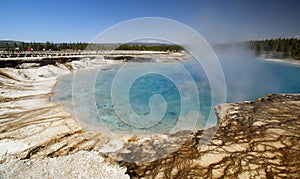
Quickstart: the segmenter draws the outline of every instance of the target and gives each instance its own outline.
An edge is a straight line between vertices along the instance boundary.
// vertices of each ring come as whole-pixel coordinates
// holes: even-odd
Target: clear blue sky
[[[193,1],[185,0],[169,0],[165,1],[161,0],[139,0],[121,1],[109,0],[105,1],[87,0],[53,0],[49,1],[35,0],[2,0],[0,4],[1,10],[0,23],[0,39],[11,39],[25,41],[33,41],[74,42],[78,41],[83,42],[88,42],[105,29],[117,23],[134,18],[145,17],[161,17],[173,19],[189,25],[205,37],[210,43],[219,43],[239,41],[253,39],[259,39],[279,37],[292,37],[300,34],[300,1],[296,0],[231,0],[197,0]]]

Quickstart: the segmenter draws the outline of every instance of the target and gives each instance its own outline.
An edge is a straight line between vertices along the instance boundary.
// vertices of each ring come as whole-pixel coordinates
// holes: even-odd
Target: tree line
[[[176,52],[181,51],[184,49],[180,46],[176,45],[153,45],[135,44],[123,44],[116,48],[116,50],[130,50],[147,51],[169,51]]]
[[[49,42],[47,41],[46,43],[30,42],[31,43],[25,42],[15,42],[11,44],[6,42],[5,45],[4,50],[8,51],[15,50],[25,51],[29,49],[35,50],[36,51],[51,50],[55,51],[66,50],[84,50],[88,45],[88,43],[83,43],[79,42],[75,43],[55,43]],[[3,47],[2,48],[3,50]]]
[[[111,50],[129,50],[150,51],[180,51],[184,49],[180,46],[174,45],[169,45],[137,44],[101,44],[83,43],[79,42],[73,43],[58,43],[48,42],[44,43],[34,42],[27,43],[29,42],[9,42],[11,43],[6,42],[4,46],[0,46],[0,49],[7,51],[16,51],[14,50],[24,51],[28,50],[41,51],[45,50],[47,51],[51,50],[51,51],[78,50]]]
[[[249,44],[251,48],[255,50],[255,51],[258,56],[265,55],[269,57],[276,58],[292,58],[298,60],[300,60],[300,39],[292,38],[278,38],[276,39],[271,39],[261,40],[249,41]]]

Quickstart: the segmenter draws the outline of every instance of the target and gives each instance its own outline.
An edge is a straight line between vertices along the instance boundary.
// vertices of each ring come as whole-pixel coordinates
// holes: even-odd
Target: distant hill
[[[5,48],[6,44],[7,44],[12,47],[13,47],[14,44],[20,45],[23,43],[21,41],[9,40],[0,40],[0,48]]]
[[[292,38],[294,38],[300,40],[300,35],[297,35]]]

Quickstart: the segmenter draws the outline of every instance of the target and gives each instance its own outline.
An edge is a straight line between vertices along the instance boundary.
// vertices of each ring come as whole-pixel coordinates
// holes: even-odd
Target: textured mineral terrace
[[[69,113],[65,112],[62,105],[49,101],[54,86],[59,75],[66,74],[72,71],[84,68],[105,67],[114,62],[101,59],[83,60],[48,65],[44,64],[24,63],[12,68],[0,68],[0,178],[126,178],[130,177],[159,178],[300,178],[300,95],[269,95],[255,101],[232,104],[223,104],[215,108],[219,119],[219,126],[205,130],[191,131],[182,131],[175,134],[153,136],[145,138],[133,137],[124,144],[122,149],[114,153],[102,153],[109,144],[110,139],[103,137],[101,133],[93,131],[81,129]]]
[[[157,178],[300,178],[300,95],[268,95],[253,102],[247,102],[235,104],[225,104],[215,107],[220,121],[220,125],[214,137],[204,146],[198,142],[210,132],[214,133],[214,128],[211,128],[206,131],[194,131],[190,136],[178,150],[161,159],[146,163],[124,163],[127,167],[127,173],[134,177]],[[146,152],[153,151],[149,153],[161,153],[159,145],[155,144],[152,140],[147,145],[152,147]],[[134,143],[129,147],[132,152],[136,153],[135,157],[148,155],[138,151],[138,144]],[[127,153],[119,156],[129,157]]]

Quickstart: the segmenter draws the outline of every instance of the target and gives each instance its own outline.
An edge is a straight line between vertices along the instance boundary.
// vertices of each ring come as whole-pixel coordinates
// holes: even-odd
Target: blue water
[[[93,126],[101,125],[106,127],[111,131],[115,131],[131,133],[141,133],[148,134],[169,132],[178,122],[181,115],[188,115],[181,113],[182,100],[179,91],[173,81],[163,75],[152,73],[139,76],[130,88],[128,96],[130,108],[143,119],[143,116],[149,115],[151,112],[149,105],[150,97],[158,93],[166,100],[167,107],[162,119],[153,126],[145,128],[138,127],[121,119],[117,114],[111,96],[112,91],[111,87],[117,71],[120,69],[121,65],[114,65],[112,69],[98,72],[94,78],[93,70],[88,70],[78,73],[76,78],[83,81],[76,88],[76,92],[72,91],[72,75],[68,75],[61,77],[58,84],[55,89],[55,94],[52,99],[64,104],[71,109],[73,104],[77,105],[76,111],[78,120],[82,121]],[[224,72],[227,90],[227,102],[238,102],[246,100],[254,100],[267,94],[274,93],[300,93],[300,66],[286,64],[280,63],[268,62],[246,55],[243,57],[240,55],[224,55],[220,60]],[[200,105],[195,107],[193,103],[186,109],[197,110],[201,114],[196,123],[196,128],[203,128],[208,119],[210,110],[214,107],[211,104],[211,90],[206,76],[201,66],[191,59],[183,64],[192,76],[192,81],[186,81],[178,71],[174,70],[172,64],[166,66],[165,71],[175,77],[177,81],[183,85],[185,90],[189,92],[189,83],[195,83],[199,95],[192,98],[199,99]],[[139,70],[141,66],[148,65],[144,63],[135,63],[129,73],[133,70]],[[93,83],[88,83],[88,79],[93,79]],[[84,88],[90,84],[91,88]],[[87,107],[91,103],[91,107]],[[89,115],[93,113],[97,115]]]
[[[138,115],[142,117],[149,114],[151,110],[149,106],[149,102],[151,97],[156,94],[160,94],[166,101],[167,105],[166,111],[162,119],[156,124],[150,127],[144,128],[139,128],[122,121],[115,111],[111,96],[111,86],[116,74],[120,67],[120,65],[116,65],[110,70],[99,72],[95,83],[95,100],[98,111],[98,122],[106,124],[104,125],[113,131],[124,131],[147,134],[152,133],[160,133],[169,132],[177,123],[180,116],[182,111],[181,96],[174,82],[163,75],[152,73],[141,76],[132,84],[128,95],[130,107]],[[196,108],[201,114],[201,118],[197,123],[198,127],[204,126],[208,116],[211,107],[210,88],[205,74],[200,66],[198,66],[197,73],[192,74],[192,82],[198,84],[197,88],[200,96],[196,96],[200,100],[200,104],[197,108],[191,104],[190,109]],[[163,64],[167,66],[164,72],[174,77],[176,81],[182,84],[189,84],[182,75],[175,70],[172,64]],[[130,67],[129,74],[133,70],[139,70],[140,67],[145,65],[145,63],[135,63]],[[183,64],[187,70],[193,71],[192,66],[195,67],[194,61],[189,61]]]

